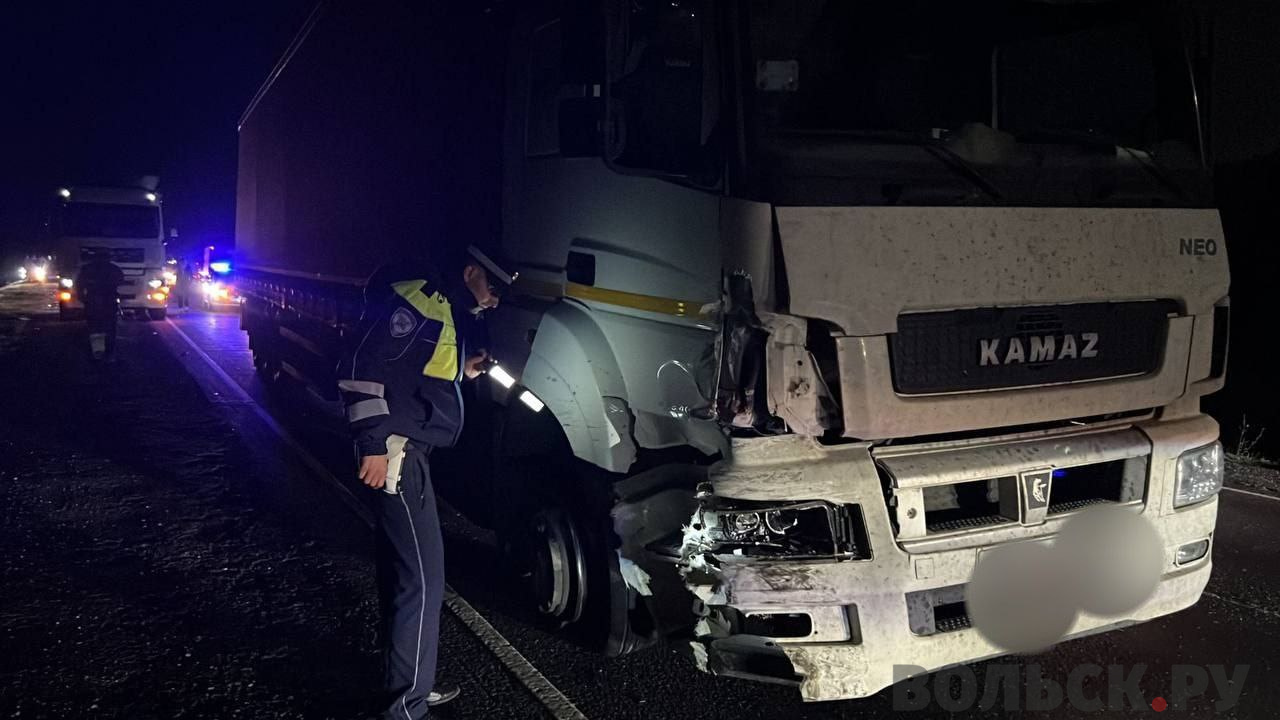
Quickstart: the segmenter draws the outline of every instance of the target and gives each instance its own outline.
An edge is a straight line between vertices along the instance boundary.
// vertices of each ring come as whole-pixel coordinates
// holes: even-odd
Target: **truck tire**
[[[275,385],[280,383],[284,374],[283,367],[280,360],[262,350],[253,350],[252,359],[256,374],[265,383],[269,385]]]
[[[609,507],[607,479],[581,477],[591,471],[574,458],[544,455],[503,458],[500,471],[513,483],[500,493],[506,499],[497,526],[504,563],[527,607],[548,627],[559,630],[577,643],[610,656],[623,655],[649,645],[654,639],[635,630],[635,615],[648,613],[637,594],[621,580]]]
[[[161,321],[165,320],[167,313],[167,309],[163,308],[155,309],[146,309],[146,316],[148,320],[155,321]]]

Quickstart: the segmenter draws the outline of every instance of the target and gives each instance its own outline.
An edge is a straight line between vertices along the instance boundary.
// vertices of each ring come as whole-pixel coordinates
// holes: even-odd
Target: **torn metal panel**
[[[719,562],[713,554],[720,544],[720,531],[716,514],[706,514],[700,503],[682,530],[682,542],[679,553],[680,561],[680,573],[689,589],[703,606],[725,605],[728,601],[720,577]]]
[[[654,621],[656,632],[661,635],[686,630],[698,619],[688,610],[695,602],[684,582],[677,561],[681,529],[696,507],[693,488],[705,478],[705,467],[671,464],[640,473],[614,484],[615,503],[611,513],[614,530],[620,542],[617,552],[620,573],[624,582],[640,596]]]
[[[690,641],[690,646],[695,665],[698,669],[704,672],[709,672],[709,661],[707,648],[703,643],[696,641]]]
[[[721,612],[717,611],[713,611],[701,618],[695,626],[694,631],[695,635],[700,638],[715,638],[728,637],[732,631],[729,623]]]
[[[762,313],[764,328],[769,334],[766,354],[767,372],[766,387],[769,411],[783,420],[791,432],[809,436],[819,436],[839,424],[839,410],[830,390],[823,379],[807,346],[808,323],[804,319],[792,316],[769,313]]]
[[[728,445],[719,425],[713,420],[704,420],[692,416],[674,417],[669,413],[662,415],[636,410],[634,430],[636,442],[643,448],[658,449],[688,446],[696,449],[708,456],[726,453]]]
[[[755,297],[758,308],[763,311],[772,311],[777,307],[779,292],[777,285],[776,258],[776,235],[774,230],[773,209],[770,204],[725,197],[720,200],[720,230],[722,267],[726,273],[741,273],[754,279]]]
[[[648,597],[653,595],[650,585],[651,576],[636,563],[623,555],[622,550],[618,548],[617,553],[619,565],[619,571],[626,585],[641,595]]]
[[[783,649],[798,674],[802,676],[801,695],[805,701],[866,697],[880,689],[867,682],[871,675],[866,654],[848,646],[812,646],[782,645]]]
[[[722,331],[718,340],[718,355],[720,362],[716,409],[720,421],[735,427],[752,427],[765,419],[759,416],[764,408],[763,398],[758,398],[757,393],[763,389],[765,342],[767,332],[755,309],[751,276],[741,273],[732,273],[725,277],[725,295],[721,316]]]

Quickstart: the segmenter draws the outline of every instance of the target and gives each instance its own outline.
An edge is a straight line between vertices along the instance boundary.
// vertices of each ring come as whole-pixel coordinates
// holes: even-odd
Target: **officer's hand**
[[[388,455],[381,455],[365,456],[361,458],[359,477],[365,484],[374,489],[381,489],[385,484],[388,468]]]
[[[476,379],[483,371],[480,366],[490,358],[488,351],[481,349],[479,353],[471,356],[465,361],[464,374],[467,379]]]

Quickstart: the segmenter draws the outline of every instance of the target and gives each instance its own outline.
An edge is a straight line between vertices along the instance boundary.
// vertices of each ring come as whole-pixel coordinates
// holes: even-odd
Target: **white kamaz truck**
[[[490,482],[457,502],[496,530],[533,609],[612,655],[673,637],[686,641],[698,666],[715,673],[798,684],[805,700],[865,697],[894,682],[895,664],[935,669],[1001,653],[968,620],[964,590],[984,549],[1053,538],[1074,515],[1096,504],[1122,507],[1151,521],[1164,552],[1158,585],[1145,604],[1115,617],[1080,613],[1067,633],[1073,637],[1152,619],[1195,604],[1207,582],[1223,464],[1216,422],[1200,412],[1200,398],[1222,387],[1227,353],[1228,269],[1219,219],[1207,191],[1202,79],[1194,25],[1169,2],[1091,2],[875,3],[840,0],[567,0],[478,7],[475,3],[329,0],[318,7],[242,118],[237,233],[245,330],[265,378],[291,373],[333,393],[333,361],[360,313],[360,284],[381,263],[459,242],[502,247],[521,269],[514,293],[488,323],[489,348],[519,385],[474,384],[460,456],[485,465]]]

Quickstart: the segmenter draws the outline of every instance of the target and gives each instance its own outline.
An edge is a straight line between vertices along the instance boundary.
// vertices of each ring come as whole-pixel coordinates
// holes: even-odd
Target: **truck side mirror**
[[[603,104],[600,97],[570,97],[559,100],[558,117],[558,126],[560,155],[564,157],[596,157],[602,154],[603,137],[602,128]]]

